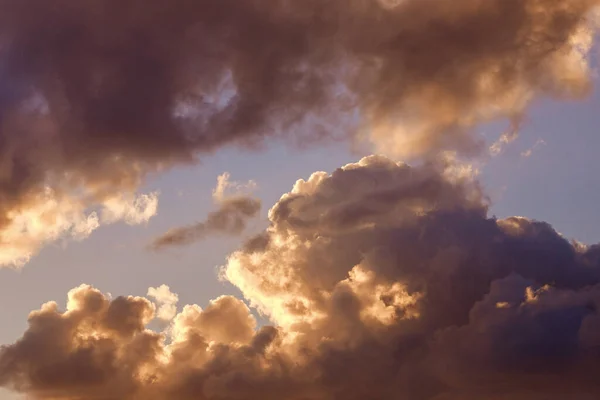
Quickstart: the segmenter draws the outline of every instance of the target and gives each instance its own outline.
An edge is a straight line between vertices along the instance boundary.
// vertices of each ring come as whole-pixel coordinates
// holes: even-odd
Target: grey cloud
[[[596,28],[593,14],[598,0],[461,0],[450,2],[435,0],[404,0],[394,7],[374,0],[295,1],[175,0],[166,5],[158,0],[86,0],[82,1],[2,0],[0,4],[0,149],[0,223],[9,224],[15,211],[26,209],[48,186],[60,193],[73,194],[84,188],[86,201],[99,201],[124,189],[137,188],[148,174],[179,164],[195,163],[200,155],[230,144],[254,147],[268,137],[281,137],[303,144],[322,137],[362,137],[366,131],[380,148],[408,155],[426,155],[450,148],[473,154],[481,145],[469,129],[484,119],[519,116],[533,97],[579,98],[589,92],[590,80],[586,56]]]
[[[261,201],[247,193],[256,187],[256,183],[251,180],[245,183],[230,181],[230,174],[226,172],[217,177],[217,184],[212,193],[213,200],[219,208],[215,211],[210,212],[204,221],[190,225],[171,229],[153,241],[149,248],[159,250],[173,246],[184,246],[200,240],[212,234],[240,235],[247,226],[248,220],[257,216],[261,208]]]

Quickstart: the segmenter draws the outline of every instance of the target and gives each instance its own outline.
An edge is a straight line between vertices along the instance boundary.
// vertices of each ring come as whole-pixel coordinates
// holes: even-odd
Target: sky
[[[546,0],[529,0],[496,8],[465,0],[433,12],[411,1],[381,10],[330,7],[341,15],[335,40],[316,32],[328,32],[330,20],[303,19],[318,0],[292,10],[275,8],[266,20],[258,7],[235,13],[226,7],[210,9],[218,23],[242,34],[229,39],[205,20],[197,26],[183,17],[200,11],[177,4],[161,19],[155,1],[142,11],[129,7],[113,29],[124,36],[104,36],[104,11],[69,8],[65,14],[47,17],[66,32],[74,28],[81,42],[51,35],[45,52],[29,44],[57,27],[39,20],[45,9],[41,2],[21,7],[1,3],[17,22],[4,32],[12,36],[14,49],[25,48],[23,59],[7,50],[0,76],[0,110],[5,114],[2,155],[14,166],[0,165],[0,232],[6,251],[0,260],[0,374],[0,399],[172,398],[244,399],[314,400],[397,397],[418,400],[554,398],[554,394],[588,400],[600,391],[585,371],[599,364],[600,265],[594,244],[600,243],[598,131],[600,96],[595,70],[597,49],[588,44],[573,16],[593,11],[594,1],[568,0],[563,9]],[[71,220],[55,239],[43,229],[54,225],[41,218],[41,241],[32,245],[12,230],[12,215],[55,202],[50,218]],[[336,65],[339,47],[351,55],[341,65],[361,65],[359,80],[343,75],[359,111],[350,117],[336,86],[322,76]],[[174,114],[187,120],[176,124],[162,114],[167,99],[177,99],[174,87],[193,85],[215,97],[208,110],[190,110],[195,102],[178,102]],[[549,57],[486,26],[503,21],[508,32],[548,32],[556,52]],[[164,302],[148,292],[165,284],[177,296],[176,311],[163,318],[153,314]],[[175,228],[192,232],[190,242],[151,247]],[[196,27],[176,49],[166,51],[157,36],[173,44],[180,36],[175,20]],[[390,40],[399,21],[415,47]],[[357,38],[351,30],[376,18],[383,27],[365,30],[365,38]],[[213,61],[197,71],[178,67],[199,62],[193,50]],[[224,104],[232,101],[231,82],[237,83],[238,103],[229,112]],[[246,50],[267,38],[272,53]],[[129,25],[146,35],[145,45],[129,37]],[[305,113],[310,117],[298,134],[292,122]],[[447,30],[455,35],[430,34],[420,24]],[[219,195],[217,182],[226,172],[230,185]],[[333,116],[324,133],[312,123]],[[498,153],[489,150],[503,134],[506,140]],[[92,211],[97,212],[99,227],[88,230]],[[394,52],[382,46],[364,47],[367,42],[394,44]],[[118,51],[104,54],[104,48],[133,50],[131,58]],[[583,61],[569,51],[574,45],[587,54]],[[11,263],[18,252],[30,253],[25,262]],[[363,57],[379,57],[380,67],[365,63]],[[138,75],[129,68],[142,60],[145,66]],[[244,214],[238,204],[261,204]],[[355,118],[368,122],[354,135]],[[366,132],[369,145],[352,143]],[[215,46],[203,42],[207,32],[214,36]],[[309,36],[309,51],[297,42]],[[134,203],[146,193],[151,203]],[[469,35],[479,28],[482,41]],[[455,171],[471,166],[467,175]]]
[[[151,239],[172,227],[202,219],[213,207],[211,196],[217,176],[227,171],[237,181],[255,180],[258,186],[256,192],[265,205],[260,218],[253,222],[244,236],[265,228],[268,208],[299,179],[304,179],[317,170],[330,172],[342,165],[356,161],[363,155],[354,153],[346,146],[330,145],[304,151],[284,146],[273,146],[265,152],[250,154],[229,150],[203,160],[201,165],[191,168],[180,168],[161,175],[146,184],[146,191],[160,191],[158,214],[143,226],[130,227],[125,224],[103,227],[83,242],[55,243],[45,248],[24,269],[0,269],[0,301],[3,320],[11,322],[0,327],[0,341],[7,344],[19,337],[26,324],[25,315],[49,299],[65,301],[65,292],[82,283],[88,283],[114,295],[136,294],[144,296],[148,287],[168,284],[180,297],[182,303],[206,304],[209,300],[223,293],[237,293],[236,289],[217,279],[217,267],[223,265],[227,255],[238,247],[242,237],[214,237],[187,247],[174,249],[157,254],[145,248]],[[600,144],[597,132],[598,117],[596,112],[600,99],[596,93],[590,99],[575,103],[544,102],[533,110],[518,140],[507,147],[505,152],[483,167],[481,179],[492,199],[491,212],[499,217],[522,215],[550,223],[565,236],[589,244],[600,243],[600,215],[596,211],[600,195],[594,173],[600,166],[596,151]],[[530,157],[523,157],[521,153],[531,149],[540,138],[546,143],[536,147]],[[492,126],[480,132],[491,137],[498,133],[498,127]],[[23,299],[19,294],[24,292],[31,294]]]
[[[114,295],[146,295],[148,288],[166,284],[180,297],[180,304],[197,304],[204,306],[212,299],[223,294],[240,294],[230,283],[219,281],[217,268],[225,263],[226,256],[238,247],[243,238],[266,227],[266,208],[275,203],[283,193],[289,191],[292,183],[319,170],[331,172],[341,165],[357,161],[360,157],[342,146],[332,145],[303,151],[283,146],[274,146],[259,154],[248,154],[230,150],[205,158],[199,166],[191,168],[179,168],[161,175],[146,184],[146,189],[160,191],[158,214],[145,225],[131,227],[123,223],[101,228],[85,241],[49,245],[23,269],[0,269],[0,316],[4,322],[0,328],[0,343],[11,343],[19,337],[27,326],[26,315],[51,298],[64,305],[67,291],[85,282]],[[572,104],[545,102],[534,109],[518,140],[510,144],[503,153],[483,167],[481,178],[492,198],[491,212],[499,217],[522,215],[548,222],[567,237],[591,244],[600,242],[600,215],[597,211],[600,195],[594,171],[600,170],[596,149],[600,148],[600,138],[597,133],[599,98],[596,93],[590,99]],[[157,254],[146,249],[148,242],[171,227],[202,219],[213,207],[210,194],[216,183],[216,177],[226,171],[237,181],[255,180],[257,184],[256,193],[265,205],[260,216],[241,237],[213,237],[186,247],[173,249]],[[520,154],[533,147],[540,138],[545,141],[527,158]],[[498,128],[493,126],[481,133],[497,134]],[[14,399],[15,395],[5,392],[1,399]]]

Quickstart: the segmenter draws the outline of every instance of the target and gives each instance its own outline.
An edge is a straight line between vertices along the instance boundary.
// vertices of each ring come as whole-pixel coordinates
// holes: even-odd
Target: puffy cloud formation
[[[204,310],[197,306],[186,306],[171,324],[167,345],[164,336],[144,328],[154,317],[154,307],[150,301],[139,297],[119,297],[112,300],[91,286],[83,285],[69,293],[66,311],[60,312],[55,302],[44,304],[40,310],[32,312],[29,317],[29,330],[16,344],[2,348],[0,356],[0,382],[9,387],[30,394],[36,398],[103,398],[110,399],[145,398],[197,398],[197,383],[208,385],[203,389],[216,395],[228,389],[228,383],[236,380],[236,367],[231,370],[228,364],[239,365],[238,373],[255,372],[261,375],[260,366],[264,361],[266,349],[276,336],[276,329],[268,327],[255,332],[256,324],[248,309],[240,300],[227,296],[216,299]]]
[[[152,287],[148,288],[147,296],[155,299],[156,302],[159,306],[157,310],[157,317],[162,320],[169,321],[173,319],[177,313],[177,305],[179,298],[177,294],[171,292],[170,287],[164,284],[156,288]]]
[[[158,192],[136,196],[127,196],[121,195],[110,198],[103,202],[102,216],[102,220],[108,223],[113,223],[122,220],[131,225],[146,223],[158,212]]]
[[[217,185],[213,191],[213,199],[219,208],[215,211],[210,212],[204,221],[190,225],[171,229],[164,234],[154,240],[150,247],[155,250],[160,250],[168,247],[187,245],[202,239],[211,234],[218,233],[232,235],[237,235],[243,232],[249,219],[257,216],[261,208],[261,201],[244,193],[255,188],[256,184],[253,180],[244,184],[230,181],[230,174],[226,172],[217,178]],[[230,193],[233,188],[234,192]]]
[[[429,164],[413,167],[374,155],[330,173],[317,172],[307,180],[301,180],[269,210],[270,227],[229,257],[222,276],[240,288],[250,305],[271,318],[276,327],[258,328],[248,306],[230,295],[213,300],[205,310],[195,305],[185,306],[162,335],[143,328],[153,315],[154,307],[147,300],[132,297],[110,300],[87,285],[71,291],[65,313],[51,302],[29,315],[29,327],[20,340],[0,349],[0,384],[39,399],[202,399],[353,400],[378,399],[441,400],[593,400],[600,394],[595,372],[600,368],[600,248],[567,241],[548,224],[518,217],[499,220],[488,218],[486,200],[474,179],[451,165]]]
[[[588,56],[596,29],[595,12],[600,0],[327,0],[175,0],[166,5],[160,0],[0,0],[0,230],[14,222],[15,214],[37,209],[36,200],[48,190],[73,195],[71,202],[95,201],[99,203],[125,190],[136,189],[148,173],[195,161],[198,154],[233,143],[253,146],[267,136],[285,136],[296,142],[338,134],[371,141],[380,149],[404,155],[425,155],[443,148],[471,152],[480,147],[469,129],[479,122],[498,117],[517,118],[535,96],[571,98],[587,94],[590,81]],[[75,218],[71,223],[78,231],[82,222]]]

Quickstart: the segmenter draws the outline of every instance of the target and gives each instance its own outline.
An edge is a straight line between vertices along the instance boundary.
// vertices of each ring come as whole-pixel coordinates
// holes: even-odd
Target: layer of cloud
[[[248,1],[174,0],[165,8],[163,1],[115,0],[58,1],[24,0],[0,0],[0,232],[15,221],[15,214],[37,209],[36,201],[48,188],[57,193],[81,193],[99,203],[124,191],[134,191],[149,174],[175,165],[196,162],[198,155],[231,144],[254,146],[267,137],[283,137],[302,144],[326,136],[348,136],[373,142],[378,149],[409,156],[421,156],[449,149],[471,154],[482,147],[470,130],[480,122],[499,117],[513,118],[522,114],[534,97],[578,98],[589,93],[590,69],[588,58],[596,28],[595,11],[600,0],[419,0],[389,1],[361,0]],[[85,202],[79,194],[70,203]]]
[[[261,201],[247,193],[256,187],[256,183],[252,181],[245,183],[229,181],[230,175],[226,172],[218,177],[217,185],[213,191],[213,199],[219,208],[209,213],[205,220],[191,225],[171,229],[154,240],[150,247],[155,250],[160,250],[168,247],[188,245],[203,239],[212,234],[240,235],[246,227],[249,220],[257,216],[261,208]]]
[[[258,329],[247,305],[230,295],[213,300],[205,310],[196,305],[185,306],[162,335],[145,329],[155,310],[146,299],[122,296],[111,301],[89,285],[71,291],[65,313],[51,302],[29,315],[29,328],[19,341],[0,350],[0,384],[39,399],[232,399],[331,400],[336,399],[489,400],[593,400],[600,392],[595,371],[600,367],[600,248],[567,241],[548,224],[517,216],[501,220],[487,217],[487,201],[473,177],[448,164],[429,164],[413,167],[373,155],[329,174],[319,171],[306,180],[301,180],[269,210],[270,227],[230,256],[222,275],[239,288],[248,302],[276,324]]]

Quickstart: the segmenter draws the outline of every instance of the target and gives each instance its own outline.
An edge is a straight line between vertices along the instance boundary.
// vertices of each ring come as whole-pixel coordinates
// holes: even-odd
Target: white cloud
[[[173,319],[177,313],[177,305],[179,298],[177,294],[171,292],[170,287],[164,284],[158,287],[150,287],[148,290],[147,295],[155,300],[158,306],[157,313],[158,318],[165,321],[169,321]]]

